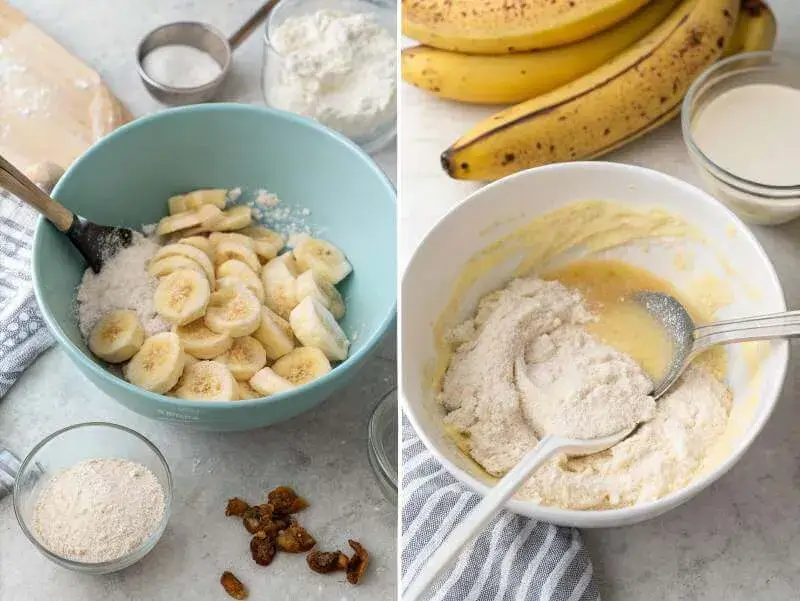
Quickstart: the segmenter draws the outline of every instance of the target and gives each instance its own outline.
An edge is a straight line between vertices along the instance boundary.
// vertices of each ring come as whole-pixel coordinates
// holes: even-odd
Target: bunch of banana
[[[159,227],[174,234],[176,240],[160,249],[148,264],[148,273],[158,281],[153,300],[156,313],[173,325],[171,331],[147,337],[135,311],[113,311],[97,322],[88,340],[91,352],[110,363],[128,362],[122,372],[130,382],[149,391],[194,400],[233,400],[258,398],[300,386],[331,371],[331,361],[343,361],[348,355],[350,342],[337,322],[345,315],[345,302],[336,287],[353,269],[340,249],[326,241],[307,238],[285,253],[285,239],[275,232],[253,224],[248,206],[235,206],[225,210],[227,199],[225,190],[202,190],[168,200],[171,215],[161,220]],[[217,211],[216,218],[202,223],[188,216],[209,213],[207,206]]]
[[[717,58],[740,52],[771,49],[776,35],[776,18],[762,0],[652,0],[648,3],[600,0],[575,3],[564,0],[519,3],[483,4],[490,15],[477,6],[452,8],[447,0],[416,0],[404,4],[404,33],[432,47],[418,46],[404,50],[402,63],[404,80],[441,97],[470,103],[493,104],[520,103],[477,124],[442,154],[442,164],[447,173],[457,179],[492,180],[525,168],[561,161],[595,158],[620,147],[672,119],[679,112],[682,99],[691,82]],[[589,37],[575,34],[589,15],[616,15],[616,20],[608,20]],[[560,31],[562,35],[550,37],[542,32]],[[524,30],[529,43],[519,43]],[[525,47],[536,51],[517,52]],[[521,18],[506,18],[512,13]]]

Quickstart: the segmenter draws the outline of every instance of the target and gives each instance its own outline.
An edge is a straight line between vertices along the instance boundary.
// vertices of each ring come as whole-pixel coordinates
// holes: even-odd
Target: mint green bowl
[[[353,265],[353,274],[340,286],[348,308],[342,326],[352,341],[350,357],[326,376],[296,390],[263,399],[233,402],[192,402],[150,393],[123,381],[92,356],[80,334],[75,315],[75,292],[86,266],[66,238],[47,222],[40,219],[34,238],[32,265],[36,298],[47,325],[77,367],[97,387],[129,409],[146,417],[217,431],[250,429],[277,423],[311,409],[350,381],[394,322],[396,305],[396,244],[395,189],[369,157],[343,137],[303,118],[266,108],[234,104],[214,104],[173,109],[134,121],[101,140],[71,166],[52,194],[68,208],[98,223],[139,228],[144,223],[153,223],[165,215],[168,196],[201,187],[266,189],[277,194],[283,204],[310,209],[305,223],[322,229],[321,236],[342,248]]]

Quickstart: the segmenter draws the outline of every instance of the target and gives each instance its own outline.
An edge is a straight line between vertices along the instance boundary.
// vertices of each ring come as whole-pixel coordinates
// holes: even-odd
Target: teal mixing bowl
[[[33,279],[37,300],[49,328],[80,371],[97,387],[132,411],[157,420],[182,423],[206,430],[243,430],[274,424],[313,408],[352,378],[394,322],[396,303],[396,196],[393,186],[370,158],[345,138],[301,117],[269,109],[246,105],[218,104],[177,108],[136,120],[101,140],[71,166],[53,192],[53,197],[75,212],[97,223],[133,227],[155,222],[166,213],[167,197],[198,188],[266,189],[278,195],[282,204],[310,210],[305,222],[344,251],[355,269],[341,287],[348,311],[341,325],[352,341],[350,356],[329,374],[301,388],[264,399],[232,402],[192,402],[151,393],[131,385],[109,371],[91,355],[79,331],[75,313],[75,293],[86,265],[67,239],[45,220],[38,222],[33,245]]]

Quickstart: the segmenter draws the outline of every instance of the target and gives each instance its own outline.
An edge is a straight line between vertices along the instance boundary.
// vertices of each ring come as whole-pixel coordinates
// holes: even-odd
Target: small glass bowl
[[[169,466],[160,451],[145,437],[128,428],[111,423],[91,422],[71,426],[51,434],[34,447],[22,463],[14,486],[13,501],[16,518],[25,535],[43,555],[57,564],[70,570],[94,574],[104,574],[119,571],[137,562],[150,552],[164,532],[170,515],[173,482]],[[94,563],[83,562],[59,556],[48,549],[36,538],[33,525],[35,508],[42,489],[55,474],[84,460],[97,458],[123,459],[139,463],[150,469],[157,478],[164,492],[165,509],[163,518],[154,532],[134,551],[113,561]]]
[[[384,494],[389,501],[396,505],[398,496],[398,416],[397,389],[395,388],[384,396],[377,405],[370,419],[368,429],[368,453],[370,464]]]
[[[691,86],[684,99],[681,116],[683,137],[692,160],[699,172],[708,191],[734,211],[739,217],[752,224],[775,225],[787,222],[800,216],[800,175],[798,175],[798,184],[789,186],[770,186],[741,177],[724,169],[712,161],[694,141],[692,130],[698,116],[711,100],[730,89],[756,83],[776,84],[800,89],[800,63],[797,58],[767,51],[740,54],[716,63],[704,72]],[[753,111],[764,110],[755,105]]]
[[[269,15],[265,24],[264,37],[264,53],[262,75],[262,91],[267,105],[277,109],[291,111],[291,107],[287,106],[273,91],[277,88],[277,84],[284,76],[286,65],[286,58],[274,47],[272,39],[275,29],[288,19],[309,14],[321,10],[336,10],[352,13],[370,13],[395,39],[397,24],[397,4],[395,0],[299,0],[281,0]],[[368,153],[376,153],[390,143],[396,134],[397,100],[397,83],[395,80],[395,91],[394,100],[386,111],[366,132],[352,125],[345,125],[318,121],[323,125],[335,129],[350,139]]]

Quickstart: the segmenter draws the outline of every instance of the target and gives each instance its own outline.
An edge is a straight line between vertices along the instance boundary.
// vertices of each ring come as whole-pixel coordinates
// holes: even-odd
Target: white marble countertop
[[[394,336],[389,336],[375,357],[349,386],[314,411],[279,426],[243,433],[199,433],[150,421],[124,409],[85,380],[59,348],[48,350],[0,402],[0,440],[21,456],[45,435],[70,424],[101,419],[129,426],[149,437],[165,454],[175,478],[175,501],[168,529],[160,543],[143,561],[120,573],[101,577],[71,573],[49,562],[26,540],[15,520],[10,496],[0,501],[0,601],[170,599],[227,599],[218,582],[222,570],[231,569],[250,587],[252,599],[383,601],[396,597],[396,510],[382,495],[367,460],[367,423],[373,406],[394,385],[396,372]],[[10,0],[44,30],[101,73],[112,89],[139,116],[162,108],[144,90],[135,71],[134,48],[142,36],[156,26],[172,20],[201,20],[230,33],[261,4],[260,0],[113,0]],[[249,557],[247,536],[239,524],[224,517],[225,501],[232,495],[257,500],[269,489],[283,483],[292,484],[313,503],[301,519],[323,548],[346,548],[347,537],[361,540],[372,554],[372,565],[363,583],[354,588],[341,577],[316,575],[308,570],[303,556],[279,555],[271,566],[260,569]],[[260,103],[261,40],[256,33],[236,52],[234,70],[222,93],[223,99]],[[392,179],[396,178],[396,153],[393,146],[376,158]]]
[[[716,600],[738,601],[800,599],[800,416],[797,394],[800,390],[800,359],[791,362],[782,397],[769,423],[740,462],[723,478],[690,502],[663,517],[632,527],[584,532],[605,601]],[[406,84],[401,90],[401,191],[399,257],[400,268],[406,265],[415,247],[438,219],[479,185],[449,179],[439,167],[439,153],[476,121],[490,113],[486,108],[462,106],[434,98]],[[685,150],[677,123],[673,123],[615,153],[610,159],[652,167],[699,185]],[[797,268],[800,254],[800,220],[778,228],[753,228],[778,270],[790,307],[800,307],[800,275]],[[800,4],[795,0],[769,0],[780,21],[779,49],[800,53]]]

